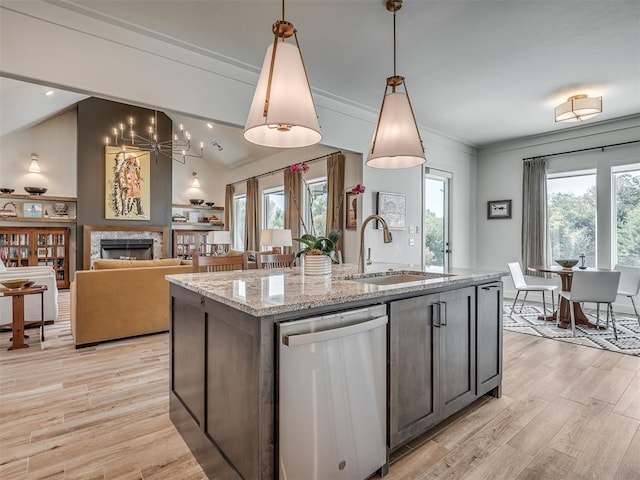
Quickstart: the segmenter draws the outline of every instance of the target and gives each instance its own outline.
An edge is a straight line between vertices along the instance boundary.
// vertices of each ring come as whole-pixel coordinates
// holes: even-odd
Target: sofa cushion
[[[107,259],[97,259],[93,261],[93,270],[115,269],[126,268],[156,267],[163,266],[174,266],[181,265],[181,259],[177,258],[168,258],[166,259],[144,260],[129,260]]]

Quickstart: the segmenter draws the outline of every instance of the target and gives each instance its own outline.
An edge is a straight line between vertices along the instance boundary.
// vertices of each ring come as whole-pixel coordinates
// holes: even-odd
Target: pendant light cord
[[[285,19],[285,0],[282,0],[282,20],[284,23]]]
[[[394,8],[393,15],[393,72],[394,78],[396,75],[396,11]]]

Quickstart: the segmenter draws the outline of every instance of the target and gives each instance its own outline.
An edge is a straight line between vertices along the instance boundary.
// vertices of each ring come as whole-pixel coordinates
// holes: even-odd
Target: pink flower
[[[300,162],[290,166],[290,170],[295,173],[305,173],[309,171],[309,166],[304,162]]]
[[[356,195],[361,194],[363,194],[365,191],[365,186],[358,183],[359,184],[357,184],[351,188],[350,192]]]

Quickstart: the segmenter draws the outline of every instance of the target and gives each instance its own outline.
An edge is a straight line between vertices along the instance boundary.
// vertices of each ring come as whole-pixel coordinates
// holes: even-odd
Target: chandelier
[[[156,163],[159,154],[172,159],[185,165],[187,157],[199,158],[203,158],[204,148],[203,142],[200,142],[200,150],[197,152],[191,150],[191,137],[190,133],[184,130],[183,125],[179,125],[179,134],[174,134],[173,139],[160,141],[158,139],[158,112],[154,110],[154,114],[150,120],[150,124],[147,129],[147,136],[143,136],[136,131],[134,123],[134,118],[130,116],[126,129],[124,123],[120,123],[118,127],[114,127],[111,136],[104,137],[106,146],[113,146],[124,150],[127,148],[134,148],[142,151],[154,153]]]
[[[246,123],[243,135],[247,141],[264,146],[284,148],[304,147],[318,143],[322,137],[307,75],[294,26],[285,20],[285,6],[282,0],[282,19],[275,22],[272,26],[274,37],[273,43],[268,46]],[[296,44],[284,41],[293,36]]]
[[[368,166],[376,168],[391,169],[407,168],[423,164],[425,160],[424,150],[411,105],[405,82],[405,78],[396,74],[396,11],[402,7],[402,0],[386,0],[386,9],[393,13],[393,76],[387,78],[384,96],[378,120],[366,162]],[[404,92],[397,91],[397,87],[404,86]],[[387,93],[390,86],[391,92]]]

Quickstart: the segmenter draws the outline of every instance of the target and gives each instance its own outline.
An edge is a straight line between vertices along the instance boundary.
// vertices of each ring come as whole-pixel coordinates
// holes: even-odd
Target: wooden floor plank
[[[73,347],[68,320],[68,292],[60,292],[62,318],[46,329],[47,340],[41,344],[34,334],[27,349],[10,351],[0,348],[0,478],[15,480],[68,480],[72,479],[135,480],[203,480],[207,478],[168,417],[169,357],[168,333],[102,344],[77,350]],[[640,358],[506,331],[503,398],[484,397],[446,423],[394,452],[388,479],[453,479],[582,480],[591,479],[640,480]],[[9,333],[0,333],[0,345],[8,345]]]

